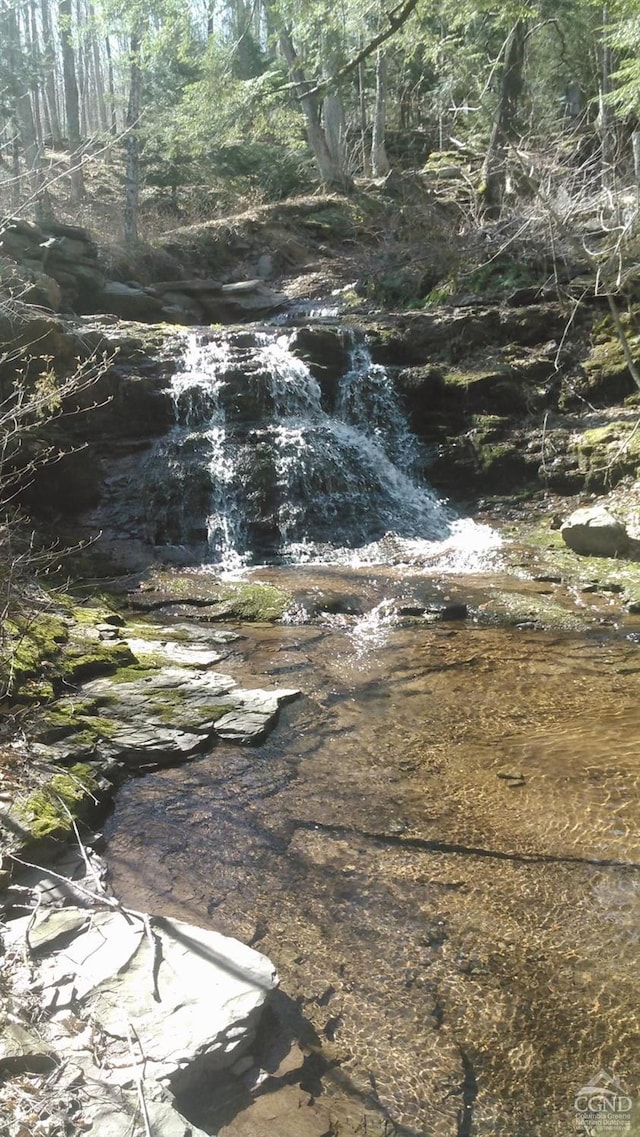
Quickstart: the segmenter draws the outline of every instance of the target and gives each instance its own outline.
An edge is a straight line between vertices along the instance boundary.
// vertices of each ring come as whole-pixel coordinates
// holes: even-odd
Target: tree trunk
[[[335,94],[329,94],[323,99],[322,112],[322,121],[327,145],[333,161],[337,168],[346,169],[346,158],[344,141],[345,137],[345,117],[342,102],[339,96]]]
[[[13,97],[14,119],[16,130],[16,144],[18,139],[25,159],[29,180],[29,203],[34,204],[36,216],[46,215],[50,210],[45,190],[41,148],[38,141],[31,94],[29,77],[15,8],[8,4],[2,11],[0,23],[0,37],[5,45],[10,83],[10,93]],[[14,164],[18,177],[16,184],[19,190],[20,185],[19,168],[19,150],[14,149]]]
[[[614,181],[617,143],[615,114],[608,99],[612,89],[611,73],[612,69],[611,49],[608,42],[609,14],[606,5],[602,10],[602,37],[600,45],[600,58],[599,107],[597,120],[598,130],[600,136],[601,180],[604,188],[612,188]]]
[[[376,55],[376,93],[372,140],[371,163],[374,177],[382,177],[389,173],[390,167],[385,146],[387,65],[386,56],[379,48]]]
[[[59,20],[62,48],[64,95],[67,133],[69,146],[71,173],[71,197],[75,203],[79,202],[85,195],[84,179],[80,159],[80,148],[81,142],[78,87],[77,83],[75,54],[72,42],[71,9],[71,0],[59,0]]]
[[[233,44],[233,73],[239,80],[247,80],[255,76],[255,62],[252,37],[252,7],[243,0],[233,0],[230,8],[231,24],[231,33]]]
[[[371,173],[370,157],[367,142],[367,116],[365,82],[365,72],[364,63],[360,63],[358,70],[359,106],[360,121],[361,151],[362,169],[364,177],[369,177]],[[360,45],[362,48],[362,39]]]
[[[106,133],[109,128],[104,83],[104,74],[99,43],[95,30],[95,22],[93,9],[90,5],[89,12],[92,24],[91,37],[91,45],[93,57],[93,66],[95,81],[95,93],[98,123],[101,132]]]
[[[490,218],[497,218],[500,213],[506,185],[506,161],[508,145],[517,139],[517,118],[523,86],[526,34],[526,24],[524,20],[518,20],[513,27],[505,44],[500,93],[493,123],[489,145],[483,166],[482,177],[483,187],[482,194],[485,213]]]
[[[138,222],[140,179],[140,152],[139,123],[141,107],[141,82],[140,59],[141,37],[140,32],[136,30],[131,36],[130,47],[130,85],[126,124],[127,130],[125,145],[126,155],[125,178],[124,237],[126,242],[135,243],[138,239]]]
[[[43,38],[43,52],[44,84],[48,123],[54,148],[60,148],[62,141],[62,136],[56,86],[56,59],[51,17],[49,7],[49,0],[41,0],[41,14]]]
[[[277,25],[280,45],[296,90],[298,100],[305,118],[308,140],[317,165],[322,183],[325,187],[347,193],[353,189],[353,181],[340,164],[331,153],[324,130],[321,124],[317,96],[308,94],[309,86],[299,62],[289,31],[280,25],[278,20]],[[276,15],[271,8],[270,13],[272,18]]]
[[[13,211],[17,213],[20,206],[21,196],[20,192],[21,178],[20,151],[19,134],[17,124],[14,119],[12,122],[12,146],[11,150],[12,166],[12,189],[11,198]]]
[[[346,169],[345,136],[346,132],[344,109],[340,95],[334,90],[327,90],[322,102],[322,123],[328,148],[335,166],[343,170]],[[342,43],[335,31],[326,31],[322,37],[323,74],[325,79],[336,73],[343,60]]]
[[[42,122],[40,97],[41,93],[40,83],[42,72],[42,61],[39,36],[36,18],[36,11],[35,0],[31,0],[28,11],[29,44],[31,59],[33,67],[30,87],[33,118],[37,142],[42,153],[44,148],[44,134]]]
[[[80,135],[81,139],[87,139],[91,132],[88,108],[88,100],[90,85],[87,70],[86,35],[86,23],[83,17],[81,0],[76,0],[75,9],[75,20],[78,37],[75,55],[78,91],[80,126]]]
[[[107,62],[108,90],[109,96],[110,127],[110,131],[113,136],[116,136],[118,132],[117,115],[113,63],[109,36],[105,36],[105,47]]]

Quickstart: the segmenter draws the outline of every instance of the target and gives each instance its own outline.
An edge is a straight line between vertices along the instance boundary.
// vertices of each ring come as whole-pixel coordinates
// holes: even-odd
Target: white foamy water
[[[203,545],[202,558],[234,572],[255,563],[322,563],[348,565],[408,564],[439,572],[478,572],[495,557],[500,538],[488,527],[457,519],[454,511],[420,477],[422,454],[419,441],[411,433],[395,388],[385,368],[373,363],[366,345],[354,337],[346,374],[326,386],[291,349],[293,332],[271,331],[231,331],[207,341],[196,333],[187,337],[182,367],[171,382],[176,411],[176,427],[161,449],[169,480],[163,500],[162,530],[173,544]]]

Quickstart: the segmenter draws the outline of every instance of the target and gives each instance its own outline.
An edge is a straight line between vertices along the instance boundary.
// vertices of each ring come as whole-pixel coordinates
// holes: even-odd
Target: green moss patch
[[[512,368],[506,366],[491,370],[469,370],[453,369],[447,372],[444,377],[445,389],[448,395],[462,400],[469,410],[481,413],[520,414],[526,407],[526,397],[523,383],[515,374]]]
[[[604,426],[585,431],[575,442],[573,449],[577,456],[579,470],[584,475],[586,486],[592,488],[602,488],[615,485],[626,475],[637,477],[640,469],[640,430],[635,423],[627,421],[614,421]]]
[[[264,584],[236,583],[223,585],[222,603],[230,607],[234,616],[241,620],[264,622],[272,622],[281,618],[292,602],[291,596],[274,586]]]
[[[99,675],[111,673],[135,663],[135,657],[127,645],[123,643],[118,643],[95,641],[86,646],[64,655],[62,666],[62,674],[64,679],[70,682],[80,682]]]
[[[2,653],[0,660],[0,676],[3,686],[15,692],[28,680],[40,678],[44,666],[53,666],[59,660],[62,649],[68,639],[69,631],[67,623],[61,617],[41,613],[24,618],[18,617],[6,621],[3,628]]]
[[[551,520],[547,518],[533,525],[524,523],[512,526],[505,530],[505,536],[510,538],[504,549],[504,558],[518,571],[524,569],[537,577],[542,576],[557,579],[573,589],[620,593],[620,607],[629,606],[633,611],[640,610],[640,562],[623,558],[616,559],[592,557],[584,558],[575,553],[566,546],[559,530],[548,528]]]
[[[274,622],[282,618],[293,602],[292,595],[272,585],[254,582],[222,582],[213,577],[200,573],[169,573],[160,571],[156,573],[138,592],[130,594],[129,601],[134,608],[150,611],[182,605],[193,607],[192,615],[211,621],[223,621]]]
[[[110,683],[113,685],[125,684],[139,681],[145,678],[156,674],[160,667],[160,663],[151,664],[147,662],[142,662],[141,658],[130,665],[121,667],[110,676]]]
[[[61,701],[45,713],[37,733],[39,740],[44,743],[52,743],[73,735],[73,743],[91,749],[95,748],[98,742],[113,735],[116,726],[111,719],[100,713],[102,700],[82,700],[77,703]]]
[[[16,616],[4,622],[0,644],[0,684],[11,694],[31,703],[48,702],[63,684],[75,683],[99,674],[107,674],[136,661],[126,643],[100,640],[97,625],[117,621],[118,617],[110,608],[100,605],[90,607],[74,606],[66,597],[55,595],[52,600],[58,610],[53,613],[36,611],[26,616]]]
[[[153,720],[168,726],[178,726],[183,727],[188,710],[188,706],[183,699],[177,699],[173,702],[167,699],[167,692],[163,691],[161,695],[151,700],[153,704]],[[198,716],[198,725],[205,723],[214,723],[233,709],[231,705],[207,704],[200,703],[197,708]]]
[[[581,616],[567,609],[548,597],[538,595],[533,596],[520,593],[496,590],[492,595],[490,600],[479,609],[480,617],[492,622],[514,626],[531,625],[541,629],[559,631],[584,631],[588,624]]]
[[[582,365],[586,379],[585,388],[591,398],[596,398],[606,403],[614,403],[637,390],[635,383],[628,369],[622,346],[617,337],[613,336],[595,343],[589,355]],[[629,332],[627,338],[628,346],[634,362],[640,366],[640,335]]]
[[[88,804],[93,802],[98,789],[98,783],[90,766],[85,763],[77,763],[66,771],[55,774],[45,785],[33,792],[23,801],[17,803],[16,811],[23,820],[28,831],[34,839],[63,836],[72,830],[73,823],[81,819]]]

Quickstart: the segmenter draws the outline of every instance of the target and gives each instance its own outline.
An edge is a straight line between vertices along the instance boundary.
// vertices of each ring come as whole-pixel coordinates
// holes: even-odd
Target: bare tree
[[[499,95],[488,148],[484,161],[482,174],[483,202],[487,215],[491,218],[499,217],[506,184],[506,157],[509,144],[517,139],[517,119],[523,85],[526,39],[526,22],[519,18],[512,27],[503,49],[504,56]]]
[[[49,211],[45,190],[42,156],[33,110],[31,84],[15,6],[10,3],[0,9],[0,36],[6,46],[6,84],[13,101],[14,145],[21,148],[27,167],[30,195],[37,213],[45,214]],[[19,175],[19,149],[14,150],[14,172]]]
[[[612,71],[611,49],[608,36],[610,30],[608,9],[606,5],[602,8],[602,34],[599,46],[600,67],[597,123],[601,146],[601,175],[602,185],[606,188],[612,188],[617,146],[615,113],[609,99],[612,89],[611,75]]]
[[[321,120],[320,102],[318,93],[311,90],[312,86],[307,79],[295,48],[290,31],[283,22],[273,0],[268,0],[267,10],[270,21],[277,34],[281,50],[288,67],[290,75],[299,104],[305,119],[307,136],[322,182],[326,187],[343,192],[349,192],[353,185],[352,180],[346,173],[332,153]]]
[[[371,158],[372,172],[375,177],[383,177],[389,172],[390,168],[385,145],[386,111],[387,63],[383,50],[379,47],[376,56],[376,93],[373,123]]]
[[[54,36],[50,7],[50,0],[41,0],[40,11],[41,16],[43,47],[42,58],[42,65],[44,88],[44,99],[46,111],[46,120],[53,145],[57,148],[61,145],[62,137],[56,85],[56,56]]]
[[[126,124],[127,130],[125,145],[126,154],[125,179],[124,235],[126,242],[136,242],[138,238],[138,224],[140,177],[140,134],[139,130],[141,109],[141,77],[140,56],[142,36],[139,28],[135,28],[130,39],[130,76],[129,95]]]
[[[59,0],[59,23],[62,48],[64,95],[66,122],[71,164],[71,192],[73,201],[78,202],[84,197],[85,192],[84,179],[81,165],[78,161],[81,143],[79,99],[75,53],[72,36],[72,11],[71,0]]]

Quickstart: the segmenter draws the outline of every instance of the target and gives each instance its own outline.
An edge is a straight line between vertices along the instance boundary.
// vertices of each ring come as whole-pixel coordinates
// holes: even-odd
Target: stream
[[[187,547],[206,572],[227,572],[317,598],[313,620],[302,603],[279,625],[232,625],[242,636],[223,665],[240,681],[300,687],[303,696],[282,708],[277,728],[262,745],[248,749],[222,743],[187,764],[126,781],[106,829],[107,853],[114,889],[125,904],[212,927],[258,947],[277,964],[285,994],[329,1057],[321,1092],[329,1099],[376,1107],[392,1135],[561,1135],[577,1127],[576,1094],[602,1070],[636,1091],[639,1052],[638,897],[640,884],[638,644],[635,631],[547,632],[468,619],[400,621],[394,601],[439,596],[446,604],[477,603],[505,584],[498,539],[490,529],[460,519],[423,484],[420,446],[409,434],[382,368],[373,368],[363,345],[352,344],[352,365],[329,393],[288,353],[287,335],[273,331],[257,342],[231,336],[224,347],[193,338],[175,380],[176,425],[151,458],[144,495],[157,546]],[[230,1116],[200,1105],[191,1120],[215,1132]],[[247,401],[230,396],[241,372]]]

